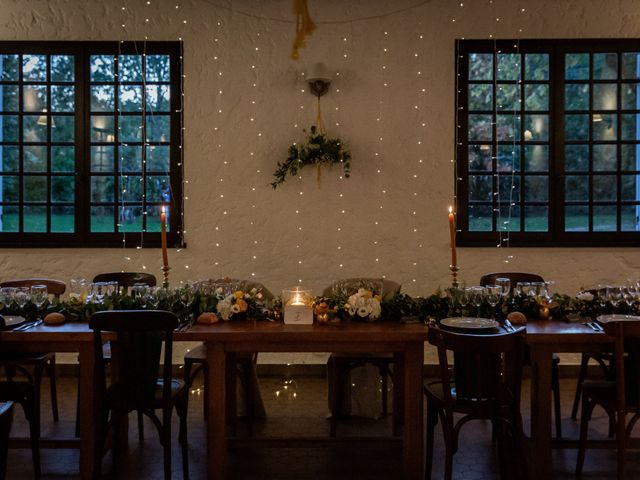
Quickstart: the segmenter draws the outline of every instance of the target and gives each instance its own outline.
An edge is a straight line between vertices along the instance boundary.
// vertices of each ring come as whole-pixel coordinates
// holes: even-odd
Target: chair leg
[[[163,437],[162,441],[164,461],[164,476],[165,480],[172,480],[171,451],[171,420],[172,408],[164,408],[163,411],[162,437]]]
[[[59,421],[59,416],[57,396],[56,366],[56,361],[55,354],[52,354],[47,364],[47,372],[49,377],[50,383],[50,389],[52,412],[54,421],[57,422]]]
[[[179,442],[181,446],[183,469],[183,476],[184,480],[188,480],[189,476],[188,450],[187,427],[188,389],[183,400],[176,403],[176,411],[179,417]]]
[[[444,437],[445,439],[445,480],[452,480],[453,456],[455,448],[454,429],[453,424],[453,420],[446,416],[443,422],[443,431],[445,431]]]
[[[331,403],[330,437],[335,437],[337,428],[337,418],[341,415],[346,391],[346,383],[348,380],[349,370],[340,366],[334,363],[333,380],[331,383],[333,384],[333,389]]]
[[[78,438],[80,437],[80,369],[82,365],[78,364],[78,378],[77,387],[76,404],[75,427],[75,437]]]
[[[589,359],[589,354],[583,353],[581,357],[581,361],[579,373],[576,388],[574,399],[571,412],[571,419],[576,421],[581,396],[582,394],[582,386],[585,379],[587,375]]]
[[[580,431],[579,444],[576,465],[576,469],[575,473],[577,478],[581,478],[584,463],[588,430],[588,423],[590,419],[593,406],[589,399],[585,398],[583,392],[581,416],[580,421]]]
[[[144,438],[144,432],[143,413],[139,411],[138,410],[137,415],[138,430],[139,442],[143,444]]]
[[[438,411],[427,406],[427,426],[426,447],[425,480],[431,480],[433,462],[434,440],[434,432],[438,422]]]
[[[559,361],[554,360],[552,364],[552,387],[553,393],[554,411],[555,421],[556,437],[561,439],[562,435],[562,422],[561,411],[560,396],[559,373]]]
[[[39,479],[41,475],[40,450],[40,422],[39,405],[37,402],[37,396],[32,399],[28,398],[24,401],[20,402],[25,414],[25,416],[29,424],[30,438],[34,472],[34,478]]]

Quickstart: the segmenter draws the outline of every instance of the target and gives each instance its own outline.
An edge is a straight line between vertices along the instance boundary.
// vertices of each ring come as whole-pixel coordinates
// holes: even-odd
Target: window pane
[[[595,144],[593,147],[593,169],[596,171],[615,171],[617,168],[617,145],[610,144],[604,145]]]
[[[491,206],[469,205],[469,231],[493,231],[492,220],[492,210]]]
[[[549,76],[549,54],[540,54],[537,53],[533,54],[525,54],[525,80],[548,80]]]
[[[640,139],[640,133],[638,130],[640,127],[640,114],[621,114],[622,122],[622,129],[621,134],[622,140],[636,140]]]
[[[589,140],[589,115],[564,115],[565,123],[565,139],[570,141],[583,140]]]
[[[0,176],[0,181],[2,185],[2,202],[19,202],[19,186],[20,184],[19,177],[15,176]]]
[[[622,84],[621,87],[621,101],[623,110],[636,110],[640,109],[640,105],[638,95],[638,84]]]
[[[146,80],[153,82],[160,81],[166,82],[170,81],[170,59],[169,55],[146,55]]]
[[[546,145],[525,145],[525,170],[528,172],[536,171],[537,172],[549,171],[549,147]]]
[[[544,206],[525,206],[524,210],[525,212],[525,231],[530,232],[548,232],[548,207]]]
[[[468,116],[468,133],[470,141],[491,141],[493,137],[492,128],[492,115],[472,114]]]
[[[585,110],[589,109],[589,92],[590,86],[587,84],[565,84],[565,110]]]
[[[147,216],[146,214],[147,225],[146,232],[161,232],[160,212],[160,208],[153,206],[147,209]],[[167,230],[169,226],[169,215],[167,215]]]
[[[602,140],[613,141],[617,139],[617,116],[614,114],[593,114],[593,140]]]
[[[23,150],[23,167],[25,172],[45,172],[47,169],[47,150],[46,146],[40,146],[26,145]]]
[[[548,141],[549,137],[549,115],[525,115],[525,124],[524,141]]]
[[[45,115],[38,116],[25,116],[23,118],[23,140],[26,142],[47,142],[47,127],[49,120]]]
[[[589,211],[588,206],[565,206],[565,231],[568,232],[589,231]]]
[[[589,54],[585,53],[573,53],[565,55],[565,79],[570,80],[589,80],[589,67],[590,65]]]
[[[168,176],[146,176],[146,198],[148,202],[168,202],[170,199],[170,181]]]
[[[492,150],[490,145],[469,145],[469,171],[492,171],[492,161],[491,154]]]
[[[47,208],[43,206],[24,206],[23,212],[24,232],[46,232],[47,224]]]
[[[19,92],[19,86],[4,85],[0,86],[0,90],[2,94],[1,99],[0,107],[0,111],[5,112],[17,112],[19,109]]]
[[[593,231],[617,231],[617,214],[615,205],[605,205],[599,206],[597,205],[593,207],[594,216],[593,221]]]
[[[75,108],[75,90],[73,86],[59,86],[53,85],[51,88],[51,110],[54,112],[73,112]]]
[[[101,146],[91,146],[91,172],[114,172],[114,146],[99,145]]]
[[[0,205],[0,231],[5,232],[15,232],[19,231],[19,210],[17,206],[4,206]]]
[[[106,206],[93,206],[91,209],[91,232],[114,232],[114,207]]]
[[[51,134],[53,142],[62,142],[73,143],[75,136],[75,117],[67,115],[65,116],[52,116],[52,125]]]
[[[527,84],[525,87],[525,110],[549,110],[549,85],[543,84]]]
[[[469,87],[469,111],[480,110],[486,110],[491,111],[493,108],[493,86],[489,84],[471,84]]]
[[[19,75],[19,56],[14,54],[8,55],[0,55],[0,81],[18,81]]]
[[[473,175],[469,177],[469,201],[491,201],[493,185],[491,175]]]
[[[170,172],[170,146],[152,146],[147,146],[147,172]],[[483,146],[480,146],[481,151]]]
[[[498,154],[497,158],[498,164],[498,170],[503,171],[512,171],[519,172],[521,168],[520,163],[520,146],[511,144],[509,145],[498,145]]]
[[[119,86],[119,107],[121,111],[130,112],[142,111],[142,86],[127,86]]]
[[[593,84],[593,108],[597,110],[613,110],[617,109],[617,84]]]
[[[640,185],[638,182],[639,178],[637,175],[622,175],[621,178],[622,189],[621,190],[621,197],[622,201],[635,201],[640,200],[640,196],[637,190]]]
[[[520,54],[514,53],[509,53],[505,54],[498,54],[497,57],[498,64],[497,65],[497,76],[498,80],[516,80],[520,78],[521,70],[520,64],[521,60]]]
[[[527,176],[525,179],[525,202],[547,202],[549,198],[548,185],[548,178],[545,176]]]
[[[493,80],[493,54],[489,53],[484,54],[472,53],[469,56],[469,80]]]
[[[26,112],[46,112],[48,107],[47,102],[47,86],[42,85],[32,85],[23,87],[23,110]]]
[[[633,170],[640,170],[640,165],[637,163],[640,159],[640,144],[622,144],[621,147],[621,158],[622,170],[628,171]]]
[[[513,84],[500,84],[497,88],[496,106],[498,110],[507,110],[512,111],[520,109],[520,90],[519,85]]]
[[[142,172],[142,146],[122,146],[120,149],[120,171],[127,172]]]
[[[60,202],[73,203],[75,199],[75,178],[72,176],[53,176],[51,182],[51,202]]]
[[[114,142],[114,116],[95,116],[91,116],[91,140],[99,142]]]
[[[565,201],[589,201],[589,176],[582,176],[567,175],[565,179]]]
[[[142,55],[119,55],[118,59],[119,63],[119,82],[142,82]]]
[[[47,80],[47,72],[46,55],[24,54],[22,63],[23,81],[41,81],[43,82]]]
[[[638,53],[622,53],[622,79],[640,79],[640,57]]]
[[[90,58],[90,80],[93,82],[113,82],[114,78],[114,57],[111,55],[92,55]]]
[[[517,206],[512,206],[507,205],[499,207],[499,214],[497,220],[497,231],[520,231],[520,208]]]
[[[46,202],[48,197],[47,192],[47,178],[43,176],[23,176],[23,195],[25,202]]]
[[[19,136],[18,117],[13,115],[4,115],[0,119],[1,124],[2,122],[2,140],[6,142],[17,142]]]
[[[595,53],[593,57],[594,67],[593,78],[597,80],[616,79],[618,70],[618,57],[617,53]]]
[[[146,117],[146,127],[147,141],[152,142],[166,142],[170,141],[170,116],[166,115],[151,115]]]
[[[497,137],[497,141],[520,141],[520,117],[517,115],[497,115],[496,119]]]
[[[142,116],[137,115],[133,116],[128,115],[119,117],[120,127],[120,139],[125,142],[131,141],[138,142],[142,140]]]
[[[617,179],[615,175],[593,175],[593,197],[594,201],[617,201]]]
[[[70,206],[52,206],[51,227],[51,231],[57,233],[73,233],[75,230],[74,221],[75,223],[75,208]]]
[[[138,232],[142,231],[142,220],[143,218],[141,206],[126,206],[118,209],[119,215],[119,224],[118,231],[123,232]]]
[[[54,146],[51,148],[52,168],[52,172],[75,172],[75,148],[71,146]]]
[[[114,87],[109,85],[93,85],[91,88],[91,110],[95,112],[112,112],[115,110]]]
[[[639,220],[640,216],[640,205],[624,205],[621,209],[621,231],[640,231],[640,224]]]
[[[19,146],[9,146],[5,145],[0,147],[0,172],[17,172],[19,168]]]
[[[51,67],[51,81],[56,82],[74,82],[74,56],[70,55],[53,55],[50,57]]]
[[[91,176],[91,202],[114,202],[114,177],[110,176]]]
[[[143,178],[139,176],[124,175],[120,177],[120,197],[123,202],[142,202],[143,188]]]
[[[510,204],[515,202],[520,203],[520,177],[512,175],[502,175],[498,177],[499,191],[499,201],[502,203]]]
[[[166,112],[170,111],[170,90],[168,85],[148,85],[146,88],[146,108],[148,111],[159,112]]]

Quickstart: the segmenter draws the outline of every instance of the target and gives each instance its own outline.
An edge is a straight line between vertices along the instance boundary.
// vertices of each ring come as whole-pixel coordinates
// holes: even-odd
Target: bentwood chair
[[[11,402],[19,404],[22,408],[26,419],[29,425],[30,438],[34,475],[37,480],[41,475],[40,450],[40,434],[39,403],[35,393],[35,388],[33,382],[23,381],[0,381],[0,402]],[[4,433],[0,433],[0,475],[0,479],[4,478],[4,470],[2,460],[4,460],[6,467],[6,446],[1,443],[5,441]],[[11,428],[3,423],[0,429]]]
[[[245,416],[247,420],[247,429],[250,436],[253,432],[253,420],[264,419],[266,415],[258,381],[256,364],[257,360],[257,352],[235,354],[235,363],[227,362],[226,385],[227,399],[227,422],[235,429],[237,416],[237,384],[235,380],[239,379],[242,388]],[[205,420],[207,416],[208,393],[207,374],[206,349],[204,344],[200,344],[186,352],[184,359],[184,379],[189,390],[199,372],[203,372],[204,384],[204,400],[203,404]],[[210,285],[233,285],[239,289],[246,292],[254,288],[262,294],[265,302],[270,302],[273,298],[273,294],[260,283],[247,280],[233,279],[227,277],[206,282]]]
[[[25,375],[34,386],[36,402],[40,405],[40,393],[42,377],[45,370],[50,380],[50,390],[53,419],[57,422],[59,418],[58,411],[56,373],[56,359],[55,352],[36,353],[8,352],[3,351],[0,355],[0,365],[4,366],[8,379],[12,379],[16,371]],[[58,300],[67,287],[63,281],[41,278],[31,278],[0,282],[0,287],[30,287],[34,285],[43,285],[47,286],[48,293]],[[35,420],[39,424],[40,422],[39,407]]]
[[[461,428],[469,421],[479,419],[492,420],[495,429],[499,427],[498,443],[503,478],[521,478],[521,475],[514,476],[507,473],[506,459],[514,457],[505,455],[505,447],[513,445],[522,456],[522,423],[520,411],[520,400],[525,332],[523,328],[514,332],[491,335],[475,335],[451,332],[437,327],[429,327],[428,342],[437,347],[438,352],[440,376],[438,381],[428,383],[424,388],[427,401],[427,430],[425,479],[431,479],[434,445],[434,431],[439,419],[442,423],[445,443],[445,480],[452,479],[453,457],[458,448],[458,438]],[[453,353],[455,365],[451,368],[447,353]],[[453,414],[463,414],[456,423]],[[509,432],[511,439],[506,443],[505,436]]]
[[[89,323],[94,332],[95,368],[96,385],[100,392],[96,397],[102,413],[98,426],[98,437],[94,478],[100,478],[101,460],[108,432],[112,427],[116,433],[120,424],[131,411],[148,416],[158,431],[164,455],[164,476],[166,480],[172,479],[171,464],[171,422],[172,412],[175,407],[180,421],[179,440],[182,448],[183,476],[188,479],[187,418],[187,390],[182,380],[172,378],[172,354],[173,332],[180,322],[173,312],[153,310],[123,310],[119,311],[104,311],[93,314]],[[116,337],[112,344],[114,359],[111,366],[115,371],[110,386],[106,383],[105,362],[102,346],[105,339],[102,334],[114,332]],[[119,435],[114,434],[112,450],[115,469]],[[161,418],[155,414],[155,410],[162,410]],[[164,347],[163,362],[160,366],[161,353]]]
[[[388,380],[391,379],[394,383],[393,410],[394,408],[393,427],[394,436],[399,434],[400,421],[402,417],[401,406],[401,400],[398,395],[402,388],[398,385],[401,375],[393,375],[394,367],[397,371],[400,366],[395,364],[393,354],[353,353],[331,353],[327,365],[329,406],[331,411],[330,424],[330,436],[336,436],[337,420],[350,412],[351,388],[351,373],[353,369],[369,364],[377,368],[380,376],[382,408],[382,417],[388,416]],[[354,294],[362,285],[380,284],[380,295],[383,301],[392,298],[401,288],[400,284],[390,280],[378,278],[350,278],[335,282],[323,291],[323,296],[328,297],[347,289],[341,293]]]
[[[490,285],[494,285],[497,278],[509,278],[512,289],[516,287],[517,283],[522,282],[544,282],[544,278],[537,274],[522,272],[495,272],[483,275],[480,281],[480,285],[485,286]],[[554,353],[552,361],[552,386],[556,437],[562,437],[562,422],[560,396],[559,371],[559,367],[560,359],[558,355]],[[530,363],[530,355],[527,347],[525,357],[525,364]]]
[[[9,401],[0,403],[0,480],[5,480],[6,476],[6,472],[8,452],[8,446],[9,438],[13,417],[13,403]]]
[[[640,417],[640,321],[618,321],[604,324],[605,333],[610,336],[613,342],[613,352],[614,380],[585,380],[582,385],[582,406],[580,426],[580,438],[576,469],[576,475],[579,479],[582,475],[585,453],[587,444],[588,424],[595,405],[601,405],[615,424],[615,442],[611,446],[617,449],[617,478],[621,480],[625,478],[625,463],[626,451],[633,428]],[[627,423],[627,414],[633,414],[631,418]]]

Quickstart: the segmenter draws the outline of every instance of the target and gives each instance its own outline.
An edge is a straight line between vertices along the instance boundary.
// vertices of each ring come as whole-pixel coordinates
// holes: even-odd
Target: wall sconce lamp
[[[325,64],[320,62],[315,64],[310,72],[309,72],[307,80],[311,92],[319,98],[328,92],[329,87],[331,83],[331,77]]]

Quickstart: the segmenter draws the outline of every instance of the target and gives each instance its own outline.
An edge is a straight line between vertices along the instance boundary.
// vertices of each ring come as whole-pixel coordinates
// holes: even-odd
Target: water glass
[[[0,289],[0,300],[3,304],[5,306],[8,308],[14,300],[15,292],[15,287],[3,287],[1,288]]]
[[[86,297],[88,293],[88,283],[86,279],[82,278],[72,278],[70,281],[70,287],[69,298],[82,299]]]
[[[48,289],[46,285],[33,285],[30,289],[30,295],[32,303],[36,306],[39,311],[48,299]]]
[[[476,315],[480,316],[479,315],[480,311],[480,307],[482,306],[484,300],[485,292],[485,288],[481,286],[470,286],[471,294],[471,301],[476,308]]]
[[[509,295],[511,288],[511,282],[509,278],[499,277],[501,278],[496,278],[495,283],[495,285],[500,287],[500,292],[502,297],[506,297]]]
[[[520,297],[524,297],[529,296],[531,288],[531,283],[529,282],[517,282],[516,287],[515,294]]]
[[[14,300],[20,309],[23,309],[30,300],[30,287],[16,287],[14,296]]]
[[[612,306],[614,310],[615,310],[622,299],[620,288],[616,286],[610,285],[606,287],[606,296],[607,300]]]
[[[492,318],[496,317],[495,316],[495,308],[499,302],[502,296],[502,287],[498,285],[492,285],[485,287],[485,291],[487,303],[491,306]]]

